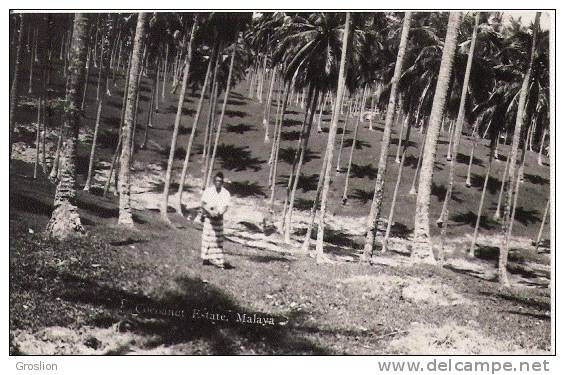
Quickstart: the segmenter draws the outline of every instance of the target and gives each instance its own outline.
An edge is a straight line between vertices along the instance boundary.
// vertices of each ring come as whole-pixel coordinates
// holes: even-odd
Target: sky
[[[522,25],[529,26],[534,21],[535,15],[535,11],[505,11],[503,16],[503,20],[507,20],[511,17],[515,18],[521,17]],[[540,19],[540,28],[543,30],[549,30],[551,26],[551,21],[552,13],[548,12],[542,12]]]

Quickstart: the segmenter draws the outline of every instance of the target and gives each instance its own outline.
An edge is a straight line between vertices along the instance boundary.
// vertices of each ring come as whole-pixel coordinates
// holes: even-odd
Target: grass
[[[136,230],[126,231],[116,228],[117,204],[115,197],[101,198],[99,191],[78,193],[79,210],[89,236],[59,243],[41,235],[52,210],[54,187],[42,174],[37,180],[31,180],[32,164],[14,159],[10,167],[10,349],[12,353],[57,352],[62,345],[74,353],[106,354],[145,353],[189,354],[343,354],[425,353],[434,348],[392,343],[417,335],[422,326],[433,332],[428,335],[441,336],[447,321],[459,332],[468,329],[488,341],[495,352],[520,351],[534,352],[551,350],[550,289],[516,286],[510,290],[470,272],[404,263],[405,254],[394,252],[382,257],[391,260],[372,266],[346,262],[318,266],[310,258],[248,247],[232,241],[226,243],[227,258],[234,268],[224,272],[200,265],[199,250],[201,227],[176,215],[170,215],[182,230],[167,228],[154,210],[134,210]],[[270,145],[263,143],[262,105],[246,98],[244,83],[231,96],[219,148],[217,169],[224,169],[235,197],[248,201],[262,201],[269,193],[266,186]],[[362,152],[355,153],[349,204],[340,205],[344,174],[333,179],[329,208],[339,222],[341,216],[362,218],[368,214],[382,125],[377,124],[378,131],[360,130]],[[549,169],[537,167],[535,155],[528,152],[525,181],[521,189],[515,233],[535,239],[549,190]],[[468,212],[475,212],[486,161],[486,144],[478,146],[472,188],[464,188],[465,162],[457,163],[457,179],[451,211],[455,225],[450,226],[449,235],[454,240],[471,231],[474,222]],[[135,158],[138,166],[164,165],[168,152],[176,100],[169,95],[156,115],[147,150],[137,150]],[[119,81],[103,111],[98,161],[108,161],[116,141],[123,81]],[[313,135],[298,194],[301,209],[308,209],[313,196],[327,134]],[[414,169],[409,166],[402,182],[394,235],[405,238],[412,230],[415,197],[407,195]],[[282,324],[269,325],[214,322],[192,318],[193,309],[267,316]],[[447,174],[445,133],[440,141],[431,216],[438,217]],[[336,254],[353,254],[363,238],[330,229],[333,245],[327,249]],[[424,283],[448,300],[454,295],[469,302],[463,305],[422,301],[410,293],[418,283]],[[291,107],[280,154],[290,156],[302,115],[299,108]],[[548,257],[520,248],[510,254],[511,270],[534,264],[548,264]],[[175,172],[180,171],[192,115],[183,117],[175,161]],[[94,76],[93,71],[84,120],[86,129],[94,124]],[[84,182],[90,143],[82,141],[79,147],[79,186]],[[279,170],[277,198],[281,199],[292,159],[285,157]],[[138,306],[148,307],[143,311],[166,309],[185,312],[185,319],[154,313],[135,314]],[[149,95],[148,80],[142,79],[140,125],[144,123]],[[494,263],[497,252],[487,247],[472,264]],[[33,121],[33,108],[19,107],[17,123],[26,124]],[[390,197],[397,166],[392,159],[384,196]],[[201,177],[199,153],[195,154],[189,171],[194,178]],[[34,133],[19,132],[17,141],[33,148]],[[497,196],[495,186],[487,195],[488,214],[492,215]],[[481,234],[488,235],[499,233],[499,224],[489,222]],[[195,108],[198,96],[195,92],[187,103],[189,114]],[[464,136],[460,154],[469,154],[470,141]],[[504,163],[494,165],[494,177],[501,175]],[[197,153],[203,136],[200,131],[195,142]],[[417,155],[417,147],[409,148],[413,160]],[[137,139],[142,138],[143,127],[138,125]],[[463,342],[453,347],[468,349]],[[463,251],[452,256],[466,258]],[[384,202],[384,212],[388,212],[388,200]],[[52,124],[59,122],[58,111]]]

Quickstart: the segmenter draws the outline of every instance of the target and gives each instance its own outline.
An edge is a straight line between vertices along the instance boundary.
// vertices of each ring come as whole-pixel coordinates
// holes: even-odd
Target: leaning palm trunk
[[[202,161],[204,160],[202,172],[207,172],[207,165],[209,157],[208,147],[213,131],[213,124],[216,111],[217,87],[217,74],[219,66],[219,56],[220,56],[218,44],[215,44],[210,59],[214,59],[214,69],[209,92],[208,107],[208,114],[203,142]],[[204,175],[202,188],[205,188],[205,175]]]
[[[406,118],[408,122],[407,128],[403,145],[403,149],[400,161],[395,187],[392,198],[391,205],[387,222],[387,226],[384,237],[382,243],[382,253],[386,252],[388,249],[388,242],[393,223],[395,208],[401,180],[407,151],[409,143],[412,124],[409,120],[410,115],[407,115]]]
[[[457,37],[461,16],[461,12],[452,12],[450,14],[437,83],[425,142],[419,181],[416,205],[413,249],[411,257],[414,262],[426,262],[435,263],[430,238],[429,211],[433,170],[435,160],[438,137],[449,85],[457,42]]]
[[[122,108],[119,127],[118,136],[118,142],[112,158],[110,168],[103,192],[103,196],[106,197],[110,186],[112,177],[118,158],[121,149],[122,139],[122,132],[125,115],[125,111],[126,107],[130,75],[132,55],[130,54],[128,61],[128,65],[127,69],[122,102]],[[117,176],[117,170],[116,172],[116,178]]]
[[[541,166],[543,165],[542,160],[542,155],[545,142],[545,140],[547,133],[547,127],[545,127],[543,131],[543,136],[542,134],[541,142],[539,148],[537,160],[538,165]]]
[[[543,233],[544,226],[546,221],[549,210],[551,199],[549,199],[547,203],[545,208],[543,217],[538,234],[536,240],[536,253],[538,250],[539,246],[541,242],[541,238]]]
[[[494,158],[494,151],[496,146],[492,147],[496,142],[491,138],[491,144],[489,157],[489,161],[487,169],[484,180],[483,189],[482,191],[477,214],[477,219],[475,225],[472,242],[470,249],[470,256],[473,257],[475,256],[476,241],[480,224],[483,206],[489,179],[492,166],[492,162]],[[498,134],[497,137],[498,140]]]
[[[474,152],[477,144],[479,141],[479,136],[477,128],[478,126],[478,122],[475,122],[474,127],[472,133],[472,146],[469,158],[469,161],[466,176],[466,180],[465,184],[467,188],[472,186],[471,181],[471,173],[474,156]]]
[[[495,220],[500,220],[501,216],[502,199],[504,195],[506,180],[508,172],[508,169],[510,161],[510,157],[507,157],[507,161],[506,162],[500,189],[497,204],[497,206],[494,217]]]
[[[333,153],[335,145],[335,140],[339,116],[339,111],[341,107],[345,90],[345,79],[346,57],[348,50],[349,33],[350,27],[350,13],[347,11],[342,41],[342,47],[338,80],[337,93],[335,107],[332,113],[332,117],[327,144],[327,164],[325,170],[319,177],[324,179],[320,207],[320,213],[319,224],[317,233],[316,254],[317,263],[325,262],[328,260],[323,253],[324,225],[324,218],[327,204],[332,168]]]
[[[233,46],[227,81],[223,104],[222,109],[218,122],[217,131],[216,130],[214,145],[210,160],[209,167],[206,179],[206,186],[210,185],[209,184],[214,166],[216,154],[222,127],[223,120],[224,118],[228,100],[231,89],[232,76],[236,50],[235,46]]]
[[[97,138],[100,125],[100,121],[103,102],[103,100],[99,100],[98,102],[96,119],[94,131],[92,140],[90,157],[89,160],[89,165],[88,169],[86,182],[83,190],[88,191],[90,190],[93,171],[94,166],[95,154]]]
[[[165,222],[170,223],[167,212],[168,212],[168,202],[172,171],[173,166],[178,134],[182,112],[182,108],[184,103],[192,56],[192,51],[197,24],[197,19],[195,18],[192,28],[186,56],[186,60],[184,66],[183,78],[177,106],[177,111],[175,119],[169,154],[165,179],[161,209],[161,217]]]
[[[443,257],[444,251],[443,246],[447,229],[449,214],[449,204],[451,199],[453,188],[455,173],[455,167],[460,139],[462,129],[465,115],[465,106],[467,97],[468,85],[472,64],[480,13],[476,11],[475,20],[475,24],[473,29],[466,67],[457,117],[455,126],[451,126],[451,134],[448,154],[448,158],[450,165],[447,190],[445,195],[441,213],[437,221],[437,225],[441,228],[440,233],[440,261],[443,261]]]
[[[312,108],[312,103],[315,103],[318,92],[317,90],[314,98],[308,103],[311,108],[307,126],[305,126],[304,132],[301,136],[301,143],[298,152],[299,152],[298,163],[296,167],[295,175],[293,180],[293,184],[285,219],[285,225],[284,238],[286,243],[290,243],[290,235],[292,231],[292,216],[296,192],[300,176],[305,154],[307,152],[313,119],[314,108]]]
[[[378,171],[375,184],[375,189],[369,215],[368,214],[366,225],[366,236],[362,260],[366,261],[371,257],[374,250],[374,244],[377,232],[377,226],[380,215],[384,191],[385,179],[388,162],[388,156],[391,134],[397,99],[398,84],[401,76],[403,63],[409,36],[412,14],[411,12],[405,12],[400,43],[397,56],[394,73],[391,82],[391,90],[387,110],[383,134],[382,136],[378,166]]]
[[[326,170],[327,162],[327,156],[328,152],[326,151],[324,157],[320,174],[321,177],[319,178],[316,191],[316,194],[310,214],[310,218],[303,244],[302,245],[302,252],[309,252],[313,227],[315,222],[317,209],[319,204],[321,194],[324,181],[324,171]]]
[[[120,160],[119,179],[119,213],[118,224],[133,227],[133,221],[130,197],[131,184],[130,179],[130,167],[132,136],[135,101],[139,88],[139,82],[137,78],[141,72],[143,46],[145,37],[147,13],[139,13],[137,23],[132,55],[131,66],[124,120],[121,139],[122,143]]]
[[[154,75],[152,84],[149,104],[149,108],[147,112],[146,119],[145,129],[144,131],[143,140],[140,146],[140,149],[145,149],[147,144],[149,129],[153,127],[153,116],[155,108],[155,103],[159,103],[158,102],[157,88],[159,83],[158,80],[158,67]]]
[[[360,123],[360,117],[357,117],[355,124],[352,144],[350,152],[348,164],[345,181],[344,185],[344,189],[342,197],[342,204],[345,205],[348,200],[348,192],[349,182],[351,170],[354,151],[356,147],[359,123]]]
[[[16,49],[15,60],[14,73],[11,86],[10,93],[10,109],[9,120],[10,136],[9,135],[10,143],[9,156],[11,160],[12,146],[14,141],[15,121],[15,114],[16,108],[18,104],[18,94],[20,82],[20,74],[22,62],[22,44],[25,22],[24,23],[25,17],[23,13],[20,16],[20,28],[18,32],[18,36]]]
[[[344,142],[345,135],[347,128],[348,122],[351,114],[352,108],[352,101],[354,100],[351,100],[347,114],[345,120],[342,130],[342,134],[340,144],[336,165],[336,173],[340,174],[341,170],[341,158]],[[358,122],[357,120],[356,125]]]
[[[280,116],[282,103],[281,101],[281,97],[283,82],[281,81],[277,98],[277,109],[275,117],[276,118],[275,125],[275,133],[279,131],[278,128],[280,125],[278,120]],[[270,166],[269,175],[270,177],[272,174],[272,165],[276,151],[276,144],[272,142],[270,156],[268,162]],[[290,95],[290,82],[284,86],[285,91],[284,96]],[[271,180],[269,180],[270,185]]]
[[[265,128],[265,135],[264,142],[267,143],[269,142],[269,137],[270,119],[272,104],[272,95],[275,82],[276,78],[276,70],[275,66],[272,70],[271,83],[270,81],[269,91],[266,104],[265,105],[265,109],[264,113],[263,124]]]
[[[274,204],[274,200],[276,185],[276,181],[278,165],[280,146],[283,122],[284,122],[284,117],[289,100],[290,88],[290,81],[285,87],[283,97],[284,95],[282,106],[280,100],[278,106],[282,108],[280,108],[280,114],[277,115],[277,120],[275,124],[276,134],[276,141],[273,142],[273,144],[270,161],[269,180],[268,182],[271,189],[271,199],[270,203],[271,209]]]
[[[42,98],[40,97],[37,101],[37,115],[36,138],[36,147],[34,167],[33,175],[33,179],[36,179],[39,166],[40,154],[41,132],[41,114],[42,102]]]
[[[398,144],[397,144],[395,161],[398,165],[400,162],[400,151],[402,148],[402,141],[404,133],[404,128],[408,126],[408,124],[407,124],[409,116],[405,115],[403,121],[401,121],[400,126],[400,133],[398,139]]]
[[[295,180],[295,175],[299,158],[300,158],[304,141],[305,135],[305,130],[308,125],[308,116],[312,110],[312,93],[313,89],[312,86],[309,90],[309,94],[307,108],[304,114],[304,118],[301,126],[299,134],[299,138],[297,142],[297,147],[294,153],[294,156],[287,183],[286,196],[283,207],[282,220],[283,224],[282,226],[284,229],[288,221],[288,214],[289,203],[291,199],[291,193],[293,185],[293,181]],[[291,241],[290,240],[285,229],[285,242]],[[292,101],[290,97],[289,102]]]
[[[62,145],[61,158],[60,179],[57,185],[54,200],[54,209],[45,231],[52,237],[59,239],[64,239],[74,235],[84,234],[85,230],[82,225],[76,204],[76,166],[78,135],[80,124],[80,97],[84,80],[87,47],[88,18],[86,14],[77,13],[74,18],[73,27],[73,37],[71,43],[71,49],[68,73],[68,79],[66,85],[66,102],[62,130],[64,140]]]
[[[186,150],[185,158],[179,184],[178,192],[177,211],[182,213],[182,194],[184,190],[185,183],[190,157],[195,136],[204,100],[204,97],[211,73],[212,59],[210,59],[207,69],[204,83],[201,89],[201,93],[198,106],[196,112]]]
[[[424,148],[425,138],[421,141],[416,168],[409,193],[409,195],[415,195],[417,194],[416,185],[420,170]],[[427,126],[423,125],[420,128],[421,132],[423,135],[423,137],[425,137],[427,132]],[[426,128],[426,130],[422,129]]]
[[[515,170],[518,148],[520,140],[522,126],[524,121],[525,113],[525,106],[529,83],[532,73],[532,69],[536,46],[539,21],[541,13],[537,11],[535,19],[529,63],[522,85],[519,98],[512,147],[511,145],[510,161],[508,170],[509,182],[509,190],[506,196],[506,200],[504,212],[503,226],[502,231],[504,235],[504,243],[500,251],[499,264],[499,279],[500,283],[506,286],[510,284],[508,279],[507,270],[507,265],[510,239],[514,214],[516,207],[512,208],[512,201],[516,202],[519,190],[519,181],[515,184]]]
[[[322,122],[322,118],[325,107],[326,107],[328,98],[330,94],[328,91],[324,96],[323,94],[323,99],[320,101],[322,102],[320,108],[320,110],[317,122],[317,130],[320,134],[323,131],[321,126]]]

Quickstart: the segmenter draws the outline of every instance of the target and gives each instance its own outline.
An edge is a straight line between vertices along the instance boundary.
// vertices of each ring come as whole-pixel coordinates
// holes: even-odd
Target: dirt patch
[[[47,327],[33,334],[25,331],[15,331],[13,342],[22,354],[31,355],[74,355],[78,354],[95,355],[126,353],[141,345],[145,346],[151,341],[151,337],[144,337],[128,332],[119,332],[117,323],[112,326],[107,328],[99,328],[84,326],[77,330],[58,326]]]
[[[452,323],[448,323],[440,327],[428,326],[420,324],[415,324],[412,328],[408,330],[407,334],[392,341],[390,345],[391,353],[397,354],[414,355],[474,355],[541,354],[549,354],[536,348],[522,348],[499,339],[495,339],[485,336],[479,332],[477,328],[471,325],[467,326],[463,326]]]
[[[438,281],[433,280],[424,280],[412,277],[402,278],[391,275],[380,275],[376,276],[364,275],[350,277],[340,282],[349,285],[362,291],[364,298],[381,298],[386,295],[389,298],[406,301],[411,303],[428,305],[433,306],[450,306],[466,304],[472,304],[473,302],[455,291],[451,286],[443,285]]]

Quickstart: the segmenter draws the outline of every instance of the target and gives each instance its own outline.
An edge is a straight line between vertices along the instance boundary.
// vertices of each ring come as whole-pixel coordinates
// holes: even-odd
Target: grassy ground
[[[116,228],[117,207],[115,198],[79,192],[79,209],[89,237],[62,243],[44,238],[41,234],[51,212],[54,187],[44,176],[32,181],[32,164],[15,160],[10,169],[10,309],[11,350],[15,353],[125,353],[220,354],[250,353],[359,354],[454,352],[458,353],[533,352],[550,350],[550,290],[544,286],[501,289],[491,280],[499,249],[484,240],[476,260],[466,259],[464,234],[471,231],[487,159],[485,143],[477,148],[472,188],[463,187],[470,142],[465,136],[458,159],[456,189],[451,211],[454,223],[448,231],[453,242],[451,270],[406,263],[405,242],[373,266],[341,261],[319,266],[308,257],[248,247],[229,241],[226,246],[228,260],[235,268],[222,272],[201,265],[199,258],[200,226],[177,215],[171,215],[180,231],[163,226],[154,211],[147,209],[135,210],[136,231],[124,231]],[[231,96],[218,155],[218,168],[225,169],[233,196],[246,201],[261,201],[268,193],[266,186],[270,144],[263,144],[262,105],[246,98],[244,83]],[[355,153],[349,205],[340,205],[344,175],[337,176],[332,185],[330,212],[339,217],[364,217],[368,212],[376,170],[374,166],[383,124],[374,132],[361,129],[359,150]],[[528,153],[524,181],[521,189],[515,232],[527,239],[535,238],[549,191],[549,167],[538,168],[534,154]],[[149,132],[151,141],[147,150],[139,150],[135,157],[138,164],[165,164],[177,100],[168,94]],[[309,208],[315,190],[326,133],[314,134],[299,193],[299,209]],[[539,268],[549,269],[549,255],[535,253],[529,244],[511,251],[510,272],[538,284]],[[403,181],[395,230],[399,242],[411,232],[415,197],[408,195],[419,141],[415,134],[408,171]],[[99,160],[108,160],[116,141],[122,90],[116,87],[103,113]],[[285,127],[278,198],[282,198],[301,117],[300,108],[293,108]],[[448,169],[445,163],[446,139],[444,134],[440,143],[431,212],[433,217],[438,216]],[[33,147],[35,135],[24,126],[34,121],[33,106],[22,105],[18,113],[18,139],[23,147]],[[175,167],[180,168],[198,94],[187,96],[187,116],[183,116]],[[362,238],[338,233],[335,237],[336,246],[346,243],[341,252],[354,254]],[[92,73],[84,124],[90,128],[94,121],[95,73]],[[236,322],[237,313],[273,317],[274,325]],[[83,183],[88,161],[89,141],[79,146],[79,184]],[[192,317],[195,309],[212,313],[227,312],[230,322],[217,322]],[[140,124],[145,124],[146,106],[149,99],[148,79],[142,82]],[[490,217],[494,211],[499,184],[495,178],[487,196]],[[482,231],[486,239],[500,231],[497,223],[486,219]],[[392,160],[385,196],[390,196],[397,166]],[[194,179],[201,176],[198,153],[190,171]],[[494,174],[500,178],[504,162],[496,163]],[[475,272],[472,266],[486,266],[490,273]],[[200,133],[195,144],[198,152],[202,138]],[[143,129],[141,125],[136,136],[140,139]],[[157,194],[162,185],[152,187]],[[59,92],[63,84],[56,81]]]

